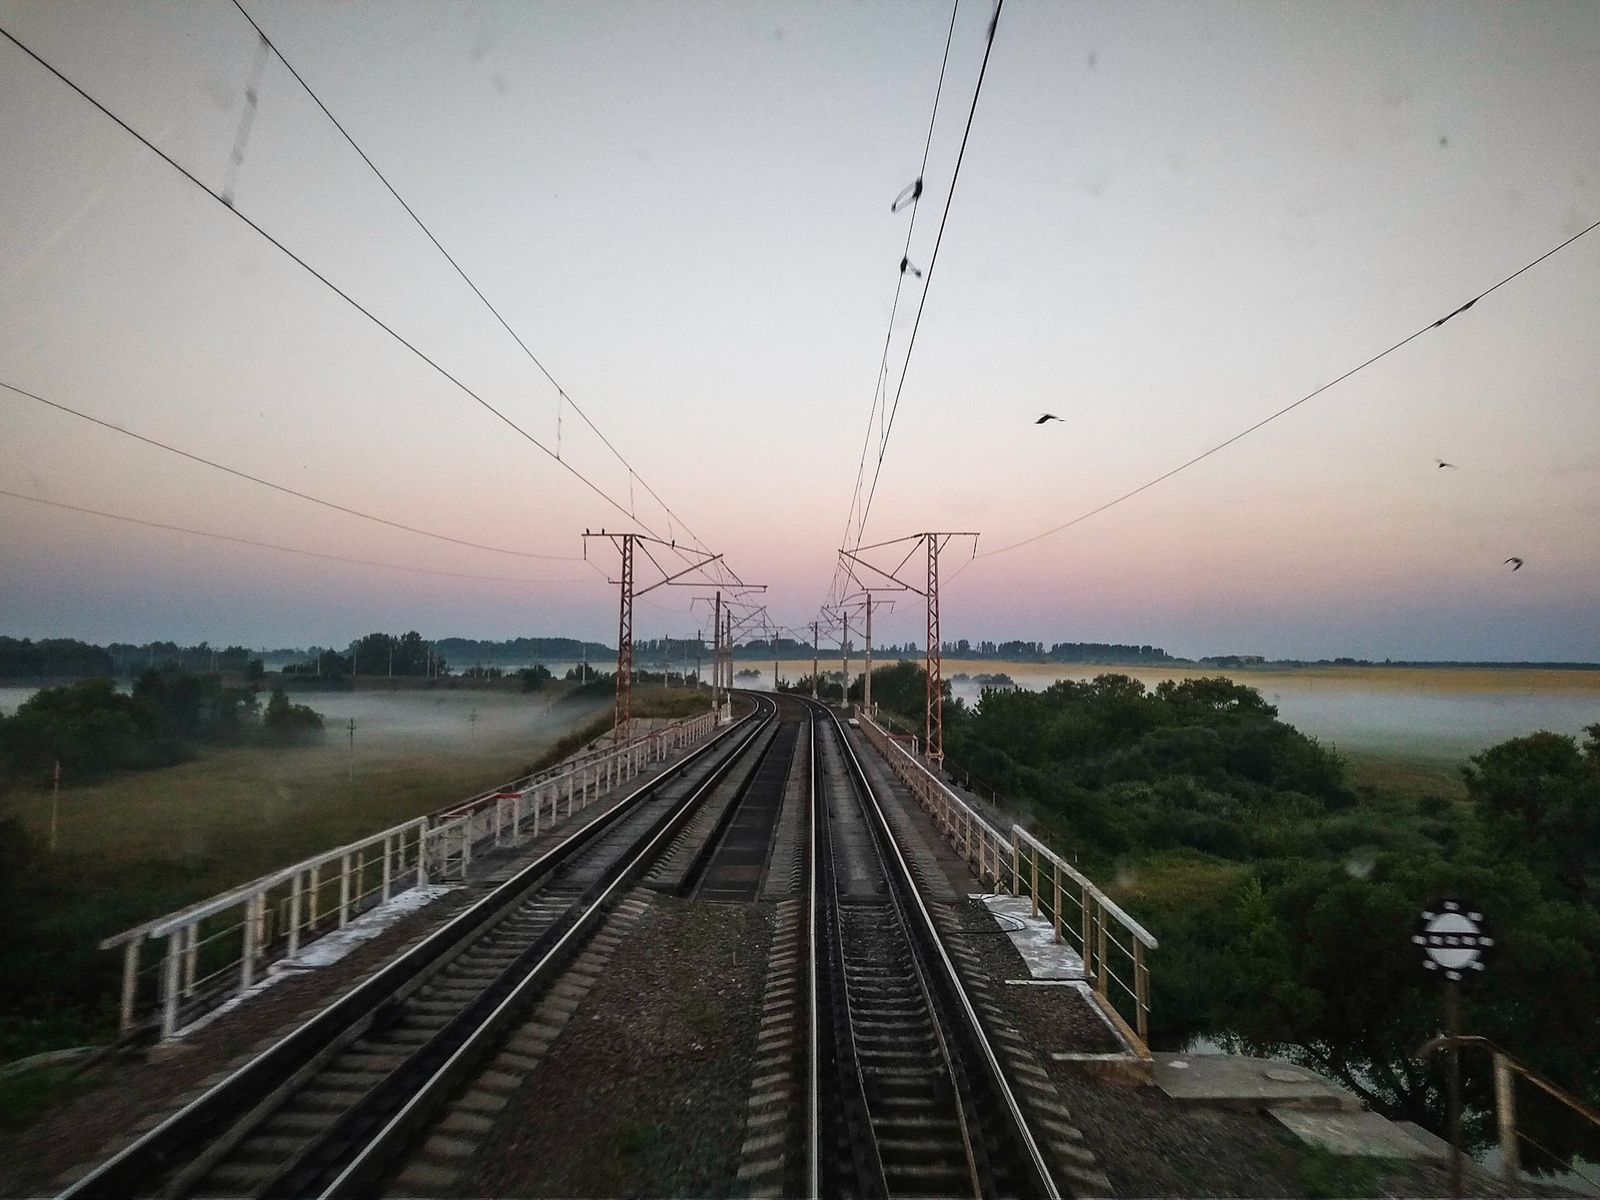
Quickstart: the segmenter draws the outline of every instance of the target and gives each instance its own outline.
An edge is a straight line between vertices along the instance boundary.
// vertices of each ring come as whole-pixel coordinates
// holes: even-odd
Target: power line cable
[[[319,281],[499,420],[554,461],[601,499],[652,535],[659,537],[651,527],[631,514],[626,507],[556,454],[552,450],[335,284],[189,171],[4,28],[0,28],[3,36],[113,122],[272,244]]]
[[[547,585],[585,582],[581,580],[561,579],[557,580],[488,576],[360,559],[259,541],[242,537],[198,530],[65,503],[0,489],[0,495],[31,503],[155,529],[343,563],[445,577],[522,585]]]
[[[558,556],[515,550],[483,544],[411,526],[348,507],[250,474],[112,423],[0,380],[0,387],[82,420],[140,442],[201,464],[227,474],[323,507],[388,527],[470,548],[501,554],[539,560],[571,562],[580,561],[579,556]]]
[[[556,391],[560,400],[571,407],[628,472],[631,480],[637,480],[668,516],[703,549],[707,546],[682,519],[662,499],[566,391],[441,243],[280,50],[239,0],[232,2],[259,36],[409,216]],[[561,462],[559,446],[555,456]]]
[[[873,400],[864,436],[850,508],[841,545],[848,543],[860,503],[868,454],[872,439],[873,423],[877,420],[888,374],[888,360],[899,302],[904,288],[906,272],[903,266],[897,273],[895,289],[879,367],[876,373]],[[918,215],[930,151],[951,50],[954,30],[959,9],[959,0],[954,0],[932,108],[917,178],[891,205],[891,212],[898,212],[909,206],[911,210],[901,264],[907,262]],[[836,568],[834,592],[840,584]]]
[[[894,398],[880,445],[872,482],[857,530],[856,541],[859,548],[875,494],[883,461],[903,391],[917,336],[955,194],[977,107],[985,79],[1004,0],[997,0],[994,12],[988,27],[984,55],[973,94],[957,158],[934,246],[924,278],[922,290]]]
[[[1411,342],[1440,327],[1455,317],[1465,313],[1481,300],[1574,243],[1600,226],[1597,220],[1509,274],[1442,317],[1420,328],[1329,381],[1217,444],[1146,482],[1061,524],[995,550],[976,555],[975,559],[991,558],[1039,541],[1092,518],[1154,487],[1252,434],[1397,351]]]

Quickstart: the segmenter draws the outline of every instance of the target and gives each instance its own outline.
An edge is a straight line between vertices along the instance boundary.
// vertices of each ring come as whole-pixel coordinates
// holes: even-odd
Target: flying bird
[[[1505,564],[1513,564],[1513,572],[1520,570],[1524,564],[1523,558],[1513,556],[1505,560]]]
[[[1038,425],[1042,425],[1050,421],[1062,421],[1063,419],[1053,414],[1047,412],[1038,417],[1034,424]]]
[[[1456,464],[1450,463],[1439,459],[1435,459],[1438,469],[1457,469]]]

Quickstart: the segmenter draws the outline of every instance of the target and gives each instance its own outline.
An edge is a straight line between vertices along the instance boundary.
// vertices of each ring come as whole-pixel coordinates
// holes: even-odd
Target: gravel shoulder
[[[715,1196],[735,1194],[774,913],[771,905],[722,905],[662,896],[619,952],[612,968],[586,997],[548,1054],[502,1111],[489,1153],[465,1177],[458,1194],[470,1196]]]

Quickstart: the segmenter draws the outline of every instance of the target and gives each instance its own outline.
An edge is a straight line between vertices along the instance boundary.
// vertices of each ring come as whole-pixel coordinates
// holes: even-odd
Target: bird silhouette
[[[1524,564],[1523,558],[1513,556],[1505,560],[1505,564],[1513,564],[1513,572],[1520,570]]]
[[[1450,463],[1439,459],[1435,459],[1438,469],[1457,469],[1456,464]]]
[[[1061,421],[1064,419],[1047,412],[1038,417],[1035,422],[1036,425],[1042,425],[1050,421]]]

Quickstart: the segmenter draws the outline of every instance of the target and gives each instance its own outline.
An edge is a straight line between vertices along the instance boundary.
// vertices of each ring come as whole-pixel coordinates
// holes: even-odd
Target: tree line
[[[1219,677],[1166,682],[1151,689],[1123,675],[1107,674],[1086,682],[1062,681],[1041,692],[987,689],[976,706],[946,702],[946,761],[992,786],[1070,861],[1109,888],[1162,942],[1153,960],[1153,1041],[1177,1049],[1199,1034],[1243,1050],[1285,1056],[1337,1078],[1380,1112],[1441,1130],[1445,1114],[1442,1066],[1415,1058],[1416,1050],[1441,1027],[1438,985],[1423,969],[1411,935],[1422,908],[1441,897],[1459,897],[1481,908],[1497,926],[1496,958],[1465,999],[1465,1031],[1487,1037],[1593,1105],[1600,1101],[1600,723],[1580,738],[1543,731],[1508,740],[1472,757],[1462,773],[1463,796],[1351,783],[1341,756],[1284,722],[1256,690]],[[1534,1138],[1560,1155],[1595,1150],[1591,1132],[1565,1110],[1532,1096],[1524,1113]],[[921,727],[925,677],[917,664],[874,672],[873,699]],[[1468,1054],[1463,1063],[1476,1140],[1492,1141],[1493,1084],[1487,1056]]]

